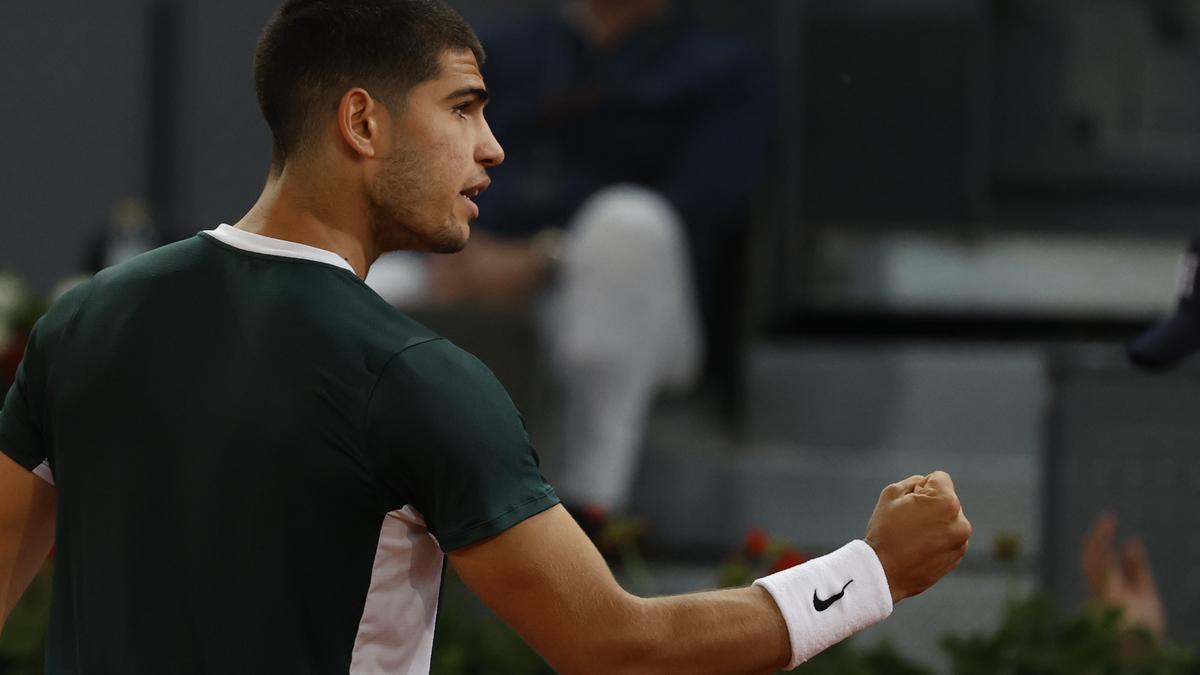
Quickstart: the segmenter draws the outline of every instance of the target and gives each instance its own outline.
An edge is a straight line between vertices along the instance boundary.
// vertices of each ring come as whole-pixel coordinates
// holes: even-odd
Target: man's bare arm
[[[450,553],[450,561],[469,587],[533,646],[560,673],[770,673],[795,664],[890,612],[892,603],[922,592],[951,570],[962,559],[971,530],[948,475],[939,471],[929,476],[915,476],[884,488],[867,528],[866,544],[859,543],[803,566],[768,578],[769,588],[759,586],[644,600],[623,591],[590,541],[561,507],[554,507],[492,538]],[[860,584],[871,584],[867,568],[873,566],[879,579],[873,586],[887,607],[834,620],[827,614],[808,613],[812,582],[822,566],[846,570],[857,566]]]
[[[0,452],[0,628],[7,620],[8,616],[44,563],[54,541],[56,505],[56,492],[55,488],[17,464],[6,455]]]
[[[773,600],[764,589],[755,587],[652,599],[637,598],[621,589],[598,552],[562,507],[554,507],[487,541],[452,552],[449,557],[457,572],[479,597],[520,633],[555,670],[564,673],[775,673],[789,662],[791,652],[787,628]]]

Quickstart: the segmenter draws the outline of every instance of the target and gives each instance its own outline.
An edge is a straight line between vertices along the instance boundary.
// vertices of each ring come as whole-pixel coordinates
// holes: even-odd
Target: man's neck
[[[256,203],[234,227],[260,235],[302,244],[331,251],[348,262],[360,279],[365,279],[369,268],[379,256],[370,233],[369,216],[365,207],[356,208],[344,198],[348,193],[334,186],[316,187],[317,183],[305,180],[300,172],[290,172],[286,167],[281,175],[272,174]]]

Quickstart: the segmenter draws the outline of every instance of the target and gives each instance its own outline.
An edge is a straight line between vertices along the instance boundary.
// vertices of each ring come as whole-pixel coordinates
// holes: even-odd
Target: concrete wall
[[[175,208],[171,220],[182,232],[192,232],[236,221],[255,202],[270,166],[270,133],[258,110],[252,75],[253,51],[259,32],[279,3],[275,0],[241,0],[236,3],[215,3],[192,0],[182,3],[178,116],[178,158]]]
[[[81,3],[68,10],[58,3],[21,3],[20,10],[0,9],[0,41],[4,54],[0,67],[0,126],[4,131],[0,147],[0,270],[15,270],[42,288],[75,269],[82,254],[87,233],[101,225],[111,204],[121,196],[141,194],[144,188],[148,14],[144,0],[113,0],[103,3]]]

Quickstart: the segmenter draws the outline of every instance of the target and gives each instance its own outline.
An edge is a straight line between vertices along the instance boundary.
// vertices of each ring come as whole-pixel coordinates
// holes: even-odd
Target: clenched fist
[[[913,476],[903,481],[889,485],[883,490],[868,524],[865,541],[873,547],[883,566],[894,602],[919,594],[934,584],[954,568],[965,555],[972,530],[971,525],[964,515],[950,476],[939,470],[927,476]]]

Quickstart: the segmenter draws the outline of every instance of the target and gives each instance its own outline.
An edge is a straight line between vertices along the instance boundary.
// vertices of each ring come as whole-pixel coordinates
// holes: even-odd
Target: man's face
[[[383,251],[403,249],[449,253],[463,249],[469,238],[469,223],[480,215],[471,197],[488,187],[487,168],[502,163],[504,154],[483,116],[487,95],[478,63],[470,50],[445,50],[440,57],[440,75],[411,89],[403,108],[394,112],[392,128],[393,146],[370,183],[369,192],[376,242]]]

